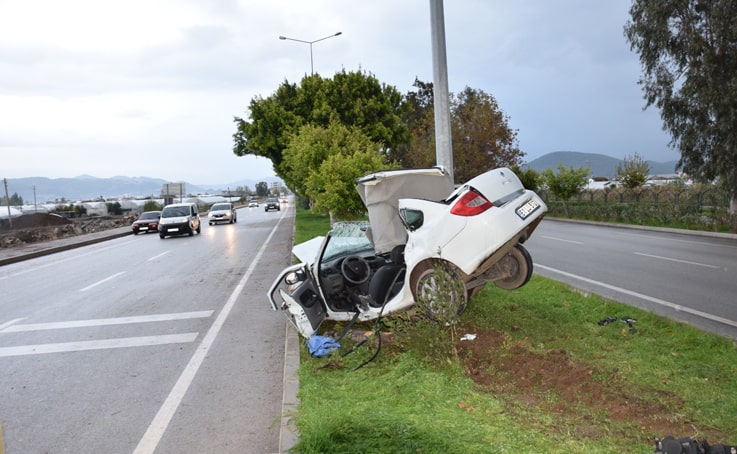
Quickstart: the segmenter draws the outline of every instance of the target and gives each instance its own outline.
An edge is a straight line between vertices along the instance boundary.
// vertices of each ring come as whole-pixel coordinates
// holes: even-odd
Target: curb
[[[85,240],[75,241],[75,237],[64,238],[69,242],[59,246],[44,248],[42,246],[44,242],[33,244],[39,248],[37,250],[19,254],[0,259],[0,266],[15,263],[26,260],[56,253],[105,241],[130,235],[133,232],[128,231],[120,233],[112,233]]]

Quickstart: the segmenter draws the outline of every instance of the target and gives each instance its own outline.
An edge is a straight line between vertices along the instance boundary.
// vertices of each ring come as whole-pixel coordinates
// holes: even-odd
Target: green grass
[[[620,421],[600,409],[582,405],[564,414],[555,410],[562,400],[560,391],[520,389],[513,380],[497,382],[496,386],[481,386],[468,377],[464,354],[458,354],[453,340],[464,333],[411,318],[405,313],[384,319],[382,331],[392,332],[395,338],[384,346],[374,361],[355,369],[370,358],[374,350],[365,346],[344,357],[336,354],[328,358],[311,358],[302,341],[299,394],[300,404],[296,418],[300,439],[294,450],[300,453],[499,453],[509,452],[586,453],[653,452],[651,437],[669,434],[648,432],[635,421]],[[710,442],[737,444],[737,350],[731,341],[595,295],[585,295],[558,282],[535,275],[525,287],[509,292],[490,285],[471,301],[460,322],[464,329],[498,333],[505,342],[492,352],[499,358],[516,358],[520,351],[531,357],[546,358],[552,352],[564,351],[572,367],[590,371],[590,381],[603,389],[602,399],[632,399],[654,409],[653,418],[666,417],[681,421],[688,432],[670,434],[678,437],[706,433]],[[301,241],[327,232],[328,218],[298,211],[296,235]],[[598,321],[610,316],[635,318],[637,333],[631,334],[622,322],[600,327]],[[506,374],[491,360],[483,369],[499,378]],[[532,393],[537,405],[526,404],[524,392]],[[347,351],[353,343],[347,338],[342,341],[341,353]],[[356,328],[372,329],[372,322]],[[302,227],[308,219],[311,233]],[[340,328],[326,323],[323,329]]]

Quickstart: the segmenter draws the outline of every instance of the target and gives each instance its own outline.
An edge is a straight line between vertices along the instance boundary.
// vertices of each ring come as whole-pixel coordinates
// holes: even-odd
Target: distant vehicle
[[[162,211],[148,211],[144,212],[132,223],[131,228],[134,234],[136,235],[140,233],[156,232],[158,228],[159,220]]]
[[[277,199],[275,198],[268,198],[266,201],[265,208],[265,212],[272,210],[280,211],[280,205]]]
[[[227,222],[232,224],[237,222],[237,213],[232,203],[226,203],[219,203],[213,204],[210,210],[208,215],[209,221],[209,226],[219,222]]]
[[[280,203],[285,204],[289,203],[288,202],[288,198],[286,197],[282,197],[279,199]]]
[[[197,209],[197,205],[193,203],[179,203],[165,206],[162,211],[158,229],[159,235],[162,240],[167,236],[186,234],[193,236],[194,232],[201,233],[201,227],[200,218]]]
[[[251,199],[248,206],[249,208],[252,207],[258,207],[259,205],[257,200],[255,199]]]

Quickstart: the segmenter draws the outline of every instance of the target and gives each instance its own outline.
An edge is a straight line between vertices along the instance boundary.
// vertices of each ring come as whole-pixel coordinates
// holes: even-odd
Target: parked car
[[[368,210],[369,222],[336,223],[328,234],[294,246],[293,253],[302,263],[287,267],[276,278],[268,292],[272,308],[283,312],[303,337],[310,338],[326,318],[341,321],[369,320],[415,306],[432,319],[449,322],[463,312],[467,303],[486,283],[491,282],[504,289],[516,289],[527,283],[531,276],[533,265],[531,257],[523,245],[543,218],[548,208],[537,194],[524,188],[517,176],[508,167],[490,170],[455,188],[448,173],[438,168],[378,172],[358,179],[357,189]]]
[[[168,205],[163,208],[158,228],[160,238],[163,239],[167,236],[186,234],[193,236],[194,232],[201,233],[201,225],[196,203],[178,203]]]
[[[272,210],[280,211],[280,205],[277,199],[275,198],[269,198],[266,200],[265,207],[265,212]]]
[[[233,204],[228,202],[222,203],[216,203],[211,206],[208,216],[209,220],[209,225],[220,222],[237,223],[237,212]]]
[[[134,234],[136,235],[140,233],[156,232],[158,228],[159,219],[162,211],[148,211],[140,214],[140,216],[132,223],[131,228]]]
[[[258,201],[255,199],[251,199],[249,202],[248,207],[258,207],[259,205]]]

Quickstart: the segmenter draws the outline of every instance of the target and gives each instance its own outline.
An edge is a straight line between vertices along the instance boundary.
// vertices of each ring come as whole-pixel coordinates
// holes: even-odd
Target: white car
[[[237,212],[233,204],[228,202],[214,203],[210,209],[208,215],[209,221],[209,225],[211,225],[222,222],[227,222],[231,224],[237,222]]]
[[[292,253],[302,262],[284,269],[269,289],[268,296],[274,310],[281,310],[305,339],[313,336],[325,318],[342,321],[369,320],[417,305],[428,317],[449,322],[463,312],[469,299],[489,281],[504,289],[519,288],[530,280],[533,264],[530,255],[522,245],[530,236],[544,216],[547,207],[537,194],[524,188],[517,176],[508,168],[499,168],[483,173],[455,189],[448,173],[439,167],[434,168],[377,172],[357,180],[357,189],[368,210],[369,222],[336,223],[326,237],[318,237],[295,246]]]

